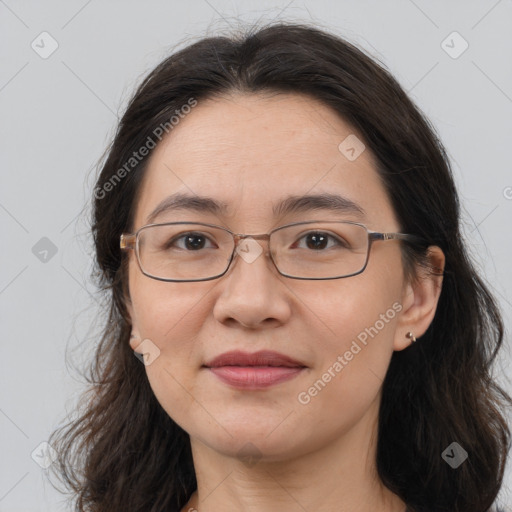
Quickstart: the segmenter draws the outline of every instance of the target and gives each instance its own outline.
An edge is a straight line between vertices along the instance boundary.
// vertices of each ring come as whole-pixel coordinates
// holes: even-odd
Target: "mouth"
[[[233,387],[243,389],[263,389],[291,379],[297,376],[307,368],[304,364],[285,355],[271,351],[263,351],[252,353],[234,351],[221,354],[203,366],[223,382]]]

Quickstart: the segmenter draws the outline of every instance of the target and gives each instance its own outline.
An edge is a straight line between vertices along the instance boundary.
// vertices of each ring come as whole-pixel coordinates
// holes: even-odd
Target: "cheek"
[[[396,320],[401,309],[400,299],[402,286],[401,267],[397,264],[378,268],[369,266],[362,274],[337,281],[327,281],[316,289],[312,288],[301,293],[301,300],[305,306],[302,313],[308,317],[307,328],[311,334],[317,333],[316,340],[311,340],[311,345],[321,353],[343,352],[350,349],[352,342],[356,340],[361,346],[370,347],[370,341],[374,339],[382,340],[382,342],[372,344],[372,348],[377,349],[392,342]],[[322,345],[321,349],[316,345],[319,341]]]
[[[132,300],[134,317],[133,322],[140,336],[151,340],[157,344],[163,355],[176,350],[187,349],[201,327],[202,323],[198,317],[204,308],[205,300],[213,284],[207,283],[182,283],[164,282],[152,279],[142,274],[136,266],[136,262],[131,262],[129,278],[130,293]]]
[[[315,295],[308,302],[308,308],[316,314],[309,313],[309,331],[318,356],[318,363],[315,367],[310,379],[310,387],[301,390],[304,394],[298,399],[300,403],[334,404],[354,412],[355,416],[372,402],[377,395],[384,379],[393,351],[396,323],[402,307],[399,299],[402,282],[400,264],[390,263],[379,268],[369,266],[364,273],[338,283],[334,281]],[[313,330],[313,322],[317,329]]]
[[[171,417],[180,424],[180,418],[185,417],[196,396],[195,379],[199,368],[203,363],[200,342],[204,337],[199,335],[208,311],[207,299],[212,283],[198,283],[194,285],[159,281],[148,278],[141,273],[134,272],[130,277],[130,288],[134,317],[134,325],[140,338],[148,341],[145,345],[156,354],[145,368],[149,383],[158,401]]]

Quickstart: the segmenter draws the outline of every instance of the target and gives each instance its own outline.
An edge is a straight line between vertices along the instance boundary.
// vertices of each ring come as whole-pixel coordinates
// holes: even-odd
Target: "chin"
[[[299,450],[305,450],[305,444],[289,429],[274,429],[278,422],[272,426],[266,426],[265,429],[250,427],[246,424],[223,424],[230,435],[221,428],[204,432],[191,433],[191,438],[195,437],[215,451],[228,457],[239,458],[259,459],[271,462],[286,460],[298,455]]]

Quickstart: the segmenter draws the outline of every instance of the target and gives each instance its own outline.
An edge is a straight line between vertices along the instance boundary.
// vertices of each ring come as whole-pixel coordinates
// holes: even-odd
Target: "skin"
[[[418,338],[426,331],[434,316],[441,287],[441,278],[428,275],[410,282],[405,279],[399,241],[375,242],[366,271],[350,278],[319,281],[289,279],[278,274],[265,252],[250,264],[237,256],[227,274],[216,280],[192,283],[161,282],[142,275],[132,250],[129,255],[129,311],[137,338],[129,342],[135,351],[142,339],[150,339],[161,353],[145,370],[151,386],[164,411],[190,435],[198,488],[182,511],[294,511],[340,512],[359,511],[404,512],[405,503],[381,484],[375,469],[377,425],[382,383],[393,352],[406,349],[412,343],[405,335],[410,330]],[[375,169],[375,162],[368,148],[355,161],[349,161],[337,147],[351,133],[364,138],[330,109],[314,99],[296,94],[268,95],[238,95],[200,102],[153,151],[138,200],[133,231],[146,224],[147,216],[163,198],[177,191],[213,197],[230,205],[228,215],[219,218],[188,211],[163,214],[156,223],[184,220],[219,223],[237,233],[261,234],[287,222],[334,219],[360,221],[372,230],[393,232],[401,229]],[[201,366],[212,357],[234,348],[252,352],[264,349],[276,350],[303,362],[308,368],[293,379],[258,391],[236,390]],[[359,204],[367,212],[362,220],[350,215],[316,211],[280,218],[273,217],[271,207],[287,194],[335,192]],[[396,302],[403,307],[307,405],[297,401],[298,393],[308,390],[351,345],[356,336],[377,321]],[[431,247],[431,262],[443,269],[445,257],[439,248]],[[237,454],[249,442],[256,457],[251,464]]]

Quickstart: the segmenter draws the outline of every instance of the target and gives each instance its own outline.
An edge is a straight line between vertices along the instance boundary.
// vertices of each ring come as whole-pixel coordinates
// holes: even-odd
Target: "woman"
[[[77,497],[77,511],[194,511],[447,511],[482,512],[492,509],[501,485],[511,436],[501,409],[512,401],[491,377],[491,365],[503,340],[503,323],[495,302],[470,262],[459,230],[459,203],[446,154],[432,127],[388,72],[346,40],[308,26],[278,23],[238,38],[206,38],[166,58],[141,84],[124,115],[95,186],[93,231],[101,284],[110,295],[110,313],[93,367],[94,382],[81,416],[49,440],[61,455],[58,468]]]

